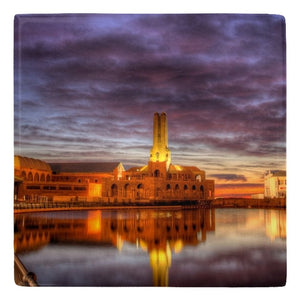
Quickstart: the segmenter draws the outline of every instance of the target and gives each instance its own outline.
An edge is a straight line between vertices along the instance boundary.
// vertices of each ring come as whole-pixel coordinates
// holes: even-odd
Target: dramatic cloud
[[[239,181],[246,182],[247,180],[245,176],[244,175],[230,174],[211,174],[211,177],[213,177],[217,179],[228,181]]]
[[[31,156],[49,161],[67,160],[72,161],[96,161],[117,160],[126,163],[146,163],[152,142],[152,113],[165,111],[168,115],[169,135],[169,145],[175,163],[192,164],[202,167],[207,166],[207,158],[215,157],[216,167],[210,166],[211,174],[230,174],[229,168],[233,166],[229,159],[251,164],[256,161],[268,168],[275,164],[277,169],[285,167],[286,117],[285,31],[284,18],[274,15],[115,15],[18,15],[15,19],[15,149],[17,154]],[[233,173],[244,174],[245,170],[239,169]],[[256,168],[257,176],[264,170]]]

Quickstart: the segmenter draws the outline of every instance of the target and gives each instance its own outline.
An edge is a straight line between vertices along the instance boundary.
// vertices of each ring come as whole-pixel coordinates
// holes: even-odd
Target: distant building
[[[36,159],[19,156],[15,156],[15,200],[32,201],[101,201],[107,203],[117,203],[121,204],[132,203],[139,203],[181,201],[193,201],[210,200],[214,199],[214,180],[206,179],[205,172],[194,166],[188,166],[172,165],[171,160],[171,153],[168,146],[167,118],[165,113],[159,114],[155,112],[153,120],[153,145],[151,149],[148,164],[138,167],[133,167],[126,170],[121,162],[113,163],[47,163]]]
[[[264,194],[265,198],[285,198],[286,196],[286,171],[278,170],[269,170],[265,173],[264,180]]]

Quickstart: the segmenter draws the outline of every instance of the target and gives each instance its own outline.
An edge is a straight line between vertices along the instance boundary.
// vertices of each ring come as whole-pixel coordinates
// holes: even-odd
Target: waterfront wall
[[[215,199],[211,202],[211,206],[215,208],[221,208],[232,207],[243,208],[247,207],[252,208],[259,208],[261,207],[266,208],[270,207],[271,208],[286,208],[286,198],[268,198],[260,199],[240,198],[217,198],[219,199]]]

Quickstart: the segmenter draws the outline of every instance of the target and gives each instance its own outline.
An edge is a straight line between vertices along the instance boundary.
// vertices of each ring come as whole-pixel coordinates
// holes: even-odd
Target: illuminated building
[[[102,178],[107,177],[118,178],[124,169],[123,165],[119,163],[53,163],[49,164],[45,162],[36,159],[18,156],[15,156],[15,164],[14,168],[15,178],[15,185],[14,194],[15,200],[33,202],[56,201],[99,201],[102,195]]]
[[[26,196],[36,194],[32,191],[39,189],[41,184],[48,185],[52,178],[52,171],[50,165],[43,161],[35,159],[24,157],[19,156],[15,156],[14,159],[14,200],[25,200]]]
[[[167,122],[167,117],[165,113],[159,114],[155,112],[153,120],[153,146],[150,152],[150,157],[147,165],[131,168],[123,173],[122,178],[103,178],[102,194],[104,201],[121,203],[132,202],[147,202],[151,201],[157,203],[161,202],[184,201],[193,201],[210,200],[214,199],[214,180],[206,180],[205,172],[194,166],[187,166],[173,165],[171,162],[171,153],[168,147]]]
[[[142,166],[129,168],[126,172],[122,163],[47,163],[31,158],[15,156],[15,200],[44,201],[42,200],[63,201],[101,201],[105,203],[133,204],[142,203],[156,203],[154,204],[177,202],[175,203],[200,202],[207,203],[214,198],[214,181],[206,179],[205,172],[194,166],[188,166],[172,165],[171,160],[171,153],[168,147],[168,141],[167,118],[166,113],[155,113],[153,119],[153,145],[151,149],[148,164]]]
[[[285,198],[286,196],[286,171],[274,170],[270,170],[265,173],[264,180],[264,194],[265,198]]]
[[[169,149],[168,148],[168,141],[167,122],[167,118],[165,112],[160,115],[157,113],[154,114],[153,123],[153,146],[150,152],[150,161],[153,162],[166,162],[166,170],[168,170],[171,162],[171,154]]]

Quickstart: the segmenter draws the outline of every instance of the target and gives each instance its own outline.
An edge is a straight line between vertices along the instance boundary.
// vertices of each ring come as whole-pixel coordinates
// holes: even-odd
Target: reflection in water
[[[125,242],[148,253],[152,272],[153,286],[169,286],[169,271],[172,264],[172,255],[179,255],[184,248],[195,247],[205,243],[208,232],[215,232],[216,223],[221,227],[231,226],[234,222],[227,217],[222,219],[222,213],[218,222],[215,221],[216,213],[214,209],[189,209],[185,210],[175,209],[161,210],[147,209],[133,209],[129,210],[115,210],[71,212],[42,213],[15,215],[15,235],[14,244],[15,252],[20,254],[40,250],[46,245],[55,244],[80,245],[95,245],[100,247],[111,245],[115,247],[121,252]],[[260,214],[248,215],[241,223],[245,223],[246,228],[265,228],[265,233],[272,240],[278,238],[285,238],[285,211],[277,210],[255,210]]]
[[[150,263],[153,273],[153,284],[166,286],[168,283],[168,270],[171,264],[171,252],[178,253],[186,245],[196,245],[206,240],[206,232],[214,230],[214,210],[155,210],[149,210],[109,211],[89,211],[87,217],[79,218],[47,218],[38,214],[24,215],[16,215],[15,224],[15,236],[14,245],[16,253],[35,250],[49,243],[56,243],[60,242],[67,243],[81,243],[112,244],[121,251],[124,240],[125,241],[136,245],[149,253]]]
[[[266,214],[265,213],[266,227],[266,234],[272,241],[276,239],[277,238],[286,238],[286,214],[285,210],[268,210]]]

